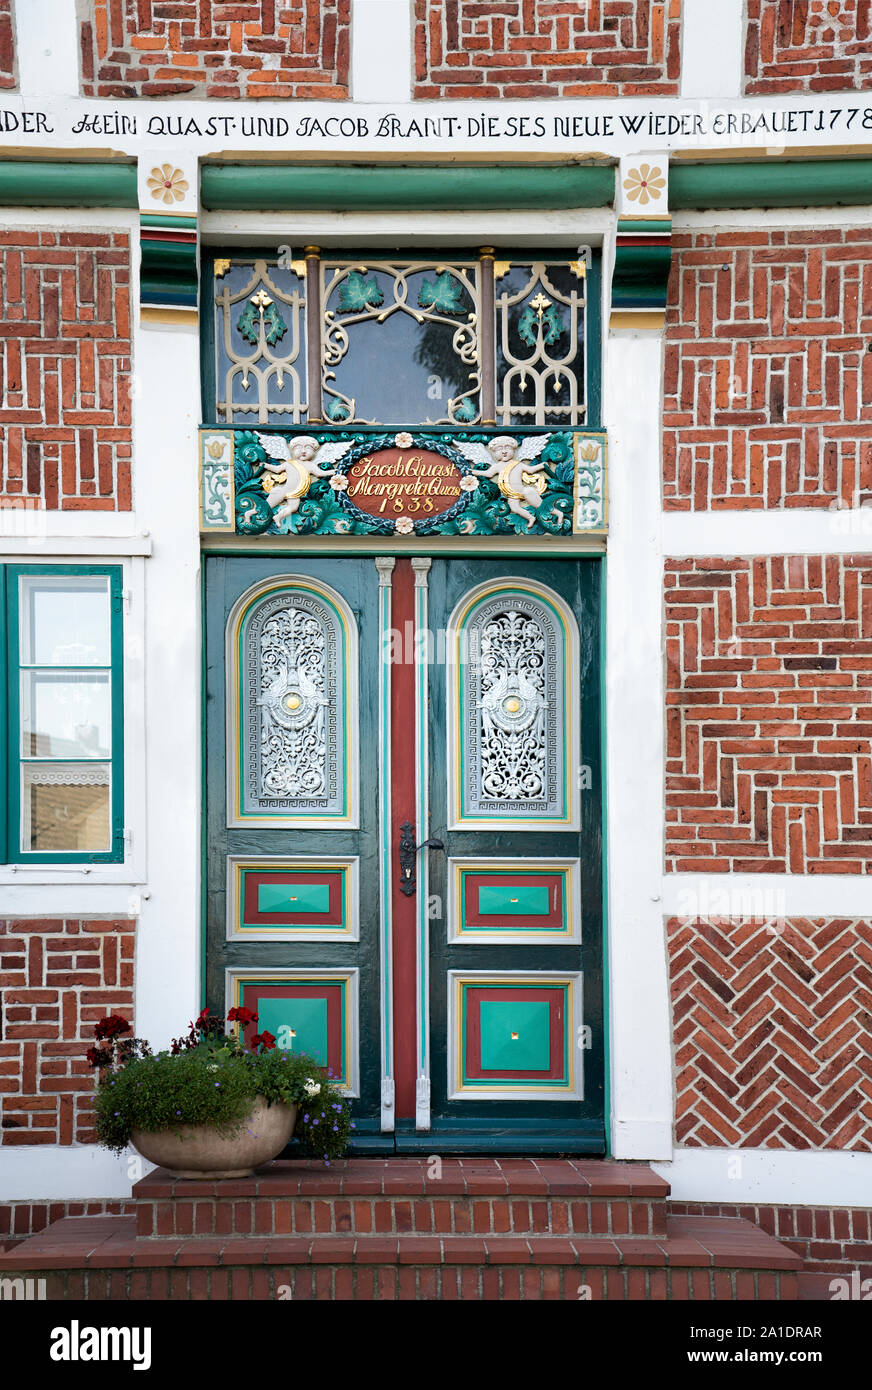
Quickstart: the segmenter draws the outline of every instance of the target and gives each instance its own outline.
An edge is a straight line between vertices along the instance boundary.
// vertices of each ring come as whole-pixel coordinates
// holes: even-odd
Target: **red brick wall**
[[[94,1200],[22,1201],[0,1203],[0,1251],[5,1239],[8,1246],[33,1234],[38,1234],[49,1225],[66,1217],[120,1215],[133,1215],[135,1211],[135,1202],[121,1199],[92,1199]]]
[[[667,307],[664,418],[664,506],[669,509],[857,506],[872,499],[872,352],[867,351],[872,329],[872,231],[866,229],[676,233]]]
[[[821,92],[872,88],[872,0],[748,0],[745,39],[745,93]]]
[[[680,69],[681,0],[513,0],[415,0],[415,97],[499,98],[667,95],[677,94]]]
[[[673,918],[667,924],[674,1033],[676,1087],[676,1142],[683,1146],[872,1150],[872,1091],[868,1082],[872,1049],[872,924],[869,920],[823,919],[758,920]]]
[[[0,89],[8,89],[16,86],[14,32],[12,10],[12,0],[0,0]]]
[[[49,509],[126,510],[131,509],[131,337],[129,303],[130,247],[127,234],[13,230],[0,233],[0,506],[41,506]]]
[[[666,863],[668,870],[861,874],[872,872],[872,555],[850,556],[668,560],[665,567],[667,668]]]
[[[118,1013],[133,1020],[134,921],[128,920],[58,920],[24,919],[0,921],[0,1145],[68,1144],[94,1141],[92,1123],[94,1079],[84,1054],[93,1042],[93,1025],[107,1013]]]
[[[193,97],[339,99],[349,96],[350,0],[88,0],[86,17],[81,24],[82,90],[85,96],[118,97],[189,95]]]

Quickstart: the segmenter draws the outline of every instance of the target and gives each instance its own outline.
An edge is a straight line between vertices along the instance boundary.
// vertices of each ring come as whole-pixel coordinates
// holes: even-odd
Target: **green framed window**
[[[122,567],[107,565],[7,565],[0,568],[0,613],[6,657],[2,701],[2,754],[7,792],[2,839],[7,863],[116,863],[124,858],[123,785]]]

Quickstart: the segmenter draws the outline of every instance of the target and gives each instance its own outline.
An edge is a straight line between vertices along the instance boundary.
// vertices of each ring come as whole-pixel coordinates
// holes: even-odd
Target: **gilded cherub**
[[[481,476],[496,478],[500,492],[507,500],[509,509],[526,520],[529,529],[535,519],[535,511],[540,507],[547,482],[543,472],[545,465],[543,461],[535,461],[549,439],[548,435],[526,437],[520,444],[512,436],[498,436],[491,439],[488,444],[459,442],[455,446],[472,464]]]
[[[276,523],[296,512],[311,483],[312,476],[326,478],[334,472],[336,462],[351,448],[351,442],[330,442],[322,444],[312,436],[289,437],[258,433],[257,437],[268,457],[264,463],[262,483]]]

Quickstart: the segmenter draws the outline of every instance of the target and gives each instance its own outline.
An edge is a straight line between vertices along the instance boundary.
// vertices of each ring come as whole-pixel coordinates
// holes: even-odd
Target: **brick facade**
[[[858,506],[872,499],[872,354],[867,350],[872,327],[872,231],[850,229],[676,233],[667,307],[664,418],[664,506],[670,509]]]
[[[676,1103],[676,1141],[679,1145],[763,1148],[872,1150],[872,924],[869,920],[825,919],[706,919],[672,918],[667,925],[674,1032]]]
[[[872,0],[747,0],[744,94],[841,91],[872,88]]]
[[[350,0],[171,0],[88,0],[86,17],[81,23],[82,95],[103,97],[174,96],[221,98],[340,99],[349,96]]]
[[[131,397],[130,246],[127,234],[16,230],[0,231],[0,402],[0,506],[44,507],[50,509],[131,510]]]
[[[12,8],[12,0],[0,0],[0,89],[8,89],[16,87],[15,60],[15,41]]]
[[[872,872],[872,554],[759,558],[671,560],[666,562],[667,813],[666,858],[670,870],[860,874]]]
[[[86,1050],[93,1042],[93,1025],[107,1013],[118,1013],[133,1020],[134,920],[24,919],[0,921],[0,1146],[94,1142],[93,1121],[94,1076],[86,1060]]]
[[[422,99],[467,98],[617,97],[650,94],[677,95],[680,70],[681,0],[497,0],[414,0],[415,96]]]

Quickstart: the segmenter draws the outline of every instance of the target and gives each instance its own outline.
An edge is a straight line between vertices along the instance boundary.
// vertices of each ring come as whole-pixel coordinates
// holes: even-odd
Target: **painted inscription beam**
[[[200,531],[271,537],[284,535],[423,536],[565,536],[606,532],[606,435],[595,431],[480,432],[371,430],[314,432],[203,427],[200,432]]]

